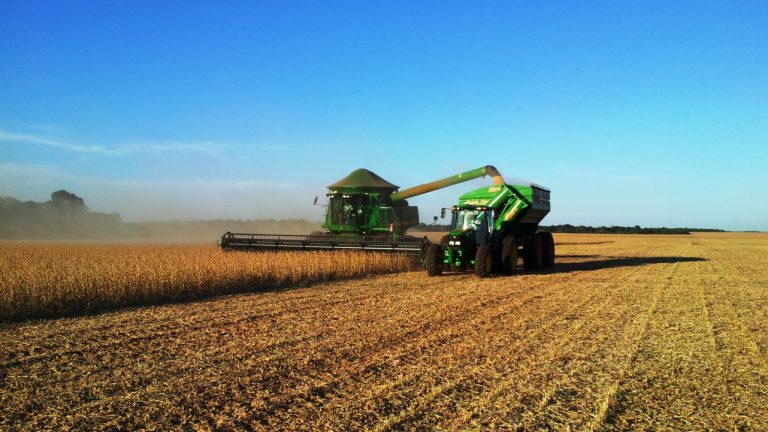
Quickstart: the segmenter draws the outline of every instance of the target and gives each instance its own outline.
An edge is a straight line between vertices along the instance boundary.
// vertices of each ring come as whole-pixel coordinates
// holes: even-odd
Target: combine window
[[[364,216],[365,205],[368,197],[364,195],[336,195],[331,198],[330,208],[331,220],[331,224],[338,225],[365,225],[365,214]]]

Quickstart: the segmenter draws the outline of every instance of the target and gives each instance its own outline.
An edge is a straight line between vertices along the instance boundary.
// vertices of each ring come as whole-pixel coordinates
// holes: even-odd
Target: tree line
[[[627,226],[599,226],[597,227],[591,226],[563,224],[561,225],[550,225],[548,226],[540,225],[540,230],[556,233],[579,233],[602,234],[689,234],[692,232],[724,232],[724,230],[716,229],[682,227],[682,228],[653,227]],[[425,224],[420,224],[410,229],[414,231],[427,232],[446,232],[451,230],[451,225]]]
[[[212,242],[227,231],[242,232],[305,234],[319,229],[319,224],[302,219],[276,220],[272,219],[257,220],[224,219],[200,221],[177,221],[122,222],[119,213],[102,213],[90,211],[81,197],[64,189],[51,193],[51,199],[45,202],[23,201],[10,197],[0,197],[0,239],[73,239],[170,237],[175,238],[210,238]]]
[[[555,233],[580,233],[603,234],[689,234],[692,232],[725,232],[720,229],[696,228],[680,227],[675,228],[659,227],[640,227],[639,225],[631,226],[597,226],[599,227],[589,226],[564,224],[560,225],[540,226],[540,229]]]

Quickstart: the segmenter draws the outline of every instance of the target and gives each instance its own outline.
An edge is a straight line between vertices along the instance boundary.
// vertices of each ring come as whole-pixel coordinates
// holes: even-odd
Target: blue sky
[[[355,168],[364,167],[405,188],[491,163],[510,179],[532,181],[552,188],[553,210],[545,222],[597,225],[690,226],[739,230],[768,229],[768,2],[443,2],[380,2],[0,1],[0,194],[25,200],[46,201],[52,191],[63,188],[82,196],[93,211],[119,212],[125,220],[221,218],[321,218],[322,208],[310,205],[313,197]],[[490,182],[481,180],[412,199],[426,222],[464,191]]]

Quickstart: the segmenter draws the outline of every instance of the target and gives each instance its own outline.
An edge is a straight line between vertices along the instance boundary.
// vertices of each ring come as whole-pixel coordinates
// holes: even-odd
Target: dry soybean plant
[[[283,252],[257,253],[223,252],[214,247],[198,246],[7,245],[0,248],[0,320],[86,313],[100,309],[132,305],[144,305],[173,300],[195,298],[227,293],[254,291],[332,280],[339,280],[409,270],[413,263],[405,256],[356,252]]]

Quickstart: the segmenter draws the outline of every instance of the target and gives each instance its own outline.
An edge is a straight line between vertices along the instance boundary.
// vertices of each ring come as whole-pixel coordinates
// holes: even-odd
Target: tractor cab
[[[492,232],[493,234],[493,210],[484,207],[468,206],[454,206],[452,209],[452,221],[451,225],[452,229],[449,235],[454,244],[449,240],[449,246],[459,245],[455,242],[460,241],[462,236],[467,242],[473,243],[473,245],[482,245],[490,243]]]

